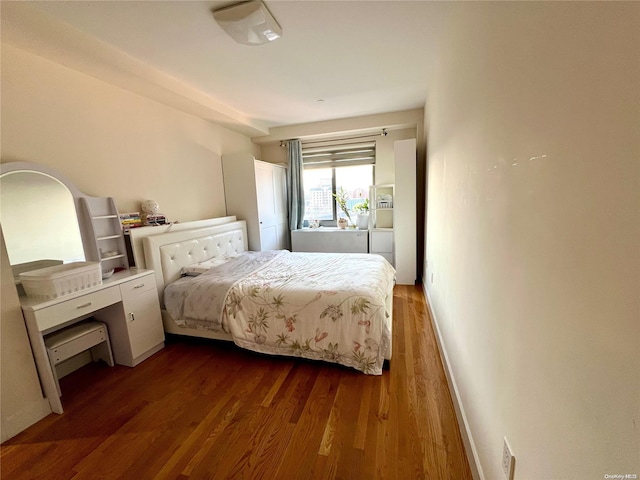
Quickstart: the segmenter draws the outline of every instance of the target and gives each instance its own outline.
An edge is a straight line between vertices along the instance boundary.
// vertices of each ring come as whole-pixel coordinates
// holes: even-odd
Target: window
[[[333,194],[342,190],[346,193],[348,206],[351,211],[354,206],[368,198],[369,188],[374,182],[375,142],[351,144],[345,143],[332,143],[326,146],[318,142],[314,144],[303,144],[303,149],[305,204],[305,221],[319,220],[323,225],[334,225],[338,217],[343,215],[336,203]]]

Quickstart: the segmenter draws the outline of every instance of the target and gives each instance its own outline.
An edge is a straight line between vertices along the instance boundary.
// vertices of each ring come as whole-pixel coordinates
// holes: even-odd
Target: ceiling
[[[291,1],[267,0],[266,4],[283,29],[283,37],[269,45],[247,46],[235,43],[214,20],[212,10],[235,2],[205,1],[65,1],[2,2],[2,41],[16,46],[140,93],[167,97],[164,102],[177,105],[181,102],[203,117],[254,136],[268,134],[268,128],[420,108],[424,107],[430,66],[436,55],[436,41],[445,3],[423,1]]]

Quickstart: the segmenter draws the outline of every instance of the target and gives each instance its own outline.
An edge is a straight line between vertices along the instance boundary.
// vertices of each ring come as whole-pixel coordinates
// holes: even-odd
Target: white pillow
[[[221,255],[199,263],[186,266],[182,268],[181,273],[182,276],[197,276],[215,267],[222,265],[227,262],[231,259],[237,257],[237,255]]]

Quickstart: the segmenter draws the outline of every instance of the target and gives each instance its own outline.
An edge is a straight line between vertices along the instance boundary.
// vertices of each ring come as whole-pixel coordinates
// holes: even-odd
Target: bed
[[[368,374],[381,374],[384,360],[391,360],[391,340],[394,270],[386,260],[379,255],[361,254],[295,253],[284,251],[248,252],[245,221],[237,221],[213,227],[155,235],[144,239],[144,253],[147,267],[154,270],[161,301],[164,327],[167,333],[233,341],[239,347],[266,354],[294,356],[342,364]]]

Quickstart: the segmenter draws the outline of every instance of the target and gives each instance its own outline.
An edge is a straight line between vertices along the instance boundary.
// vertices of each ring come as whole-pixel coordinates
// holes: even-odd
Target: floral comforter
[[[385,306],[390,305],[395,273],[391,265],[381,256],[364,254],[293,253],[286,251],[267,251],[263,252],[247,252],[196,277],[185,277],[167,286],[165,290],[164,303],[169,313],[178,324],[186,327],[222,330],[230,334],[237,345],[250,350],[271,354],[296,356],[333,362],[352,367],[369,374],[381,374],[385,354],[390,347],[391,337],[391,317]]]

